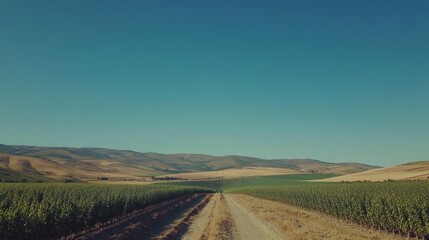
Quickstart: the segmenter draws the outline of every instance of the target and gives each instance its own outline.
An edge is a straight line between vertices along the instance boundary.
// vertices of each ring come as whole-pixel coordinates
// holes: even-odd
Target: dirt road
[[[392,234],[382,232],[339,220],[313,211],[306,210],[290,205],[243,195],[216,193],[218,194],[195,194],[150,206],[132,215],[85,233],[79,236],[72,237],[68,239],[114,239],[118,240],[129,239],[179,239],[194,240],[219,239],[223,240],[236,239],[245,240],[276,239],[345,239],[356,240],[361,239],[382,240],[406,239]]]
[[[182,238],[188,240],[201,239],[238,239],[239,235],[235,225],[235,223],[231,213],[229,207],[226,203],[224,195],[218,194],[214,194],[210,202],[206,206],[194,220],[189,228],[187,233]]]
[[[382,240],[393,239],[405,239],[398,236],[360,226],[355,224],[349,223],[312,211],[304,210],[297,207],[272,201],[255,198],[243,195],[227,194],[216,194],[207,205],[194,220],[189,228],[188,232],[183,237],[183,239],[244,239],[248,240],[271,239],[347,239],[353,240],[360,239]]]

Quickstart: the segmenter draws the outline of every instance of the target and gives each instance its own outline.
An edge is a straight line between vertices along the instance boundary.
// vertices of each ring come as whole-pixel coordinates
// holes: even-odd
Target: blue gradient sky
[[[187,152],[220,155],[235,154],[269,158],[314,158],[332,162],[353,161],[379,165],[390,165],[429,158],[429,1],[358,0],[354,1],[164,1],[21,1],[0,1],[0,143],[11,144],[57,146],[92,146],[168,153]]]

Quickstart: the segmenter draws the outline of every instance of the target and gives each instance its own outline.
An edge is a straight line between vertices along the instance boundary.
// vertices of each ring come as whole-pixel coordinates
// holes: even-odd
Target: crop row
[[[282,186],[261,186],[240,188],[233,190],[233,192],[246,194],[257,197],[279,201],[295,205],[309,209],[313,209],[348,221],[352,221],[360,224],[397,233],[411,235],[422,238],[429,238],[429,182],[394,182],[372,183],[349,183],[327,184],[286,185]]]
[[[89,228],[112,219],[159,202],[194,193],[208,191],[202,188],[179,186],[158,185],[154,186],[128,185],[102,185],[80,184],[0,184],[0,239],[54,239],[66,236]]]

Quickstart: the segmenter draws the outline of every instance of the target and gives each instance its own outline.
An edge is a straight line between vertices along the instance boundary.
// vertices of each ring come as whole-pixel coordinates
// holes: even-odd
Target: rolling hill
[[[420,161],[418,162],[412,162],[400,165],[389,167],[374,169],[366,171],[350,174],[348,174],[336,177],[325,179],[323,181],[333,182],[348,181],[374,181],[397,180],[429,180],[429,161]]]
[[[82,148],[0,145],[0,179],[10,176],[33,176],[61,180],[68,178],[74,178],[82,180],[95,180],[101,177],[117,180],[129,179],[130,180],[150,178],[152,176],[179,173],[212,171],[229,169],[260,168],[280,168],[287,172],[302,173],[325,173],[348,174],[369,170],[377,167],[356,163],[329,163],[311,159],[277,159],[269,160],[251,157],[239,156],[212,156],[200,154],[177,154],[143,153],[127,150],[119,150],[100,148]]]

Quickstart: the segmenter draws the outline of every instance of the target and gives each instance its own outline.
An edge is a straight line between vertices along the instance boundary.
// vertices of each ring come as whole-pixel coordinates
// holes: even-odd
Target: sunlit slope
[[[76,162],[72,162],[61,159],[48,159],[23,156],[8,155],[2,154],[0,169],[4,171],[10,170],[17,173],[26,174],[38,175],[54,179],[77,178],[83,180],[91,180],[100,177],[105,177],[113,179],[120,179],[139,178],[153,174],[159,173],[159,172],[148,167],[126,164],[109,160],[85,159],[81,159]]]
[[[83,180],[94,180],[100,177],[104,177],[110,180],[136,180],[158,175],[205,172],[210,171],[230,170],[231,175],[235,174],[248,176],[293,173],[327,173],[344,174],[357,172],[376,168],[372,166],[355,163],[329,163],[311,159],[279,159],[269,160],[251,157],[231,155],[227,156],[213,156],[198,154],[178,154],[142,153],[133,151],[96,148],[66,148],[26,146],[9,146],[0,144],[0,174],[11,171],[22,174],[32,174],[61,180],[67,178],[77,178]],[[208,175],[219,175],[215,172]]]
[[[312,159],[275,159],[269,160],[251,157],[239,156],[232,155],[219,157],[196,154],[175,154],[175,156],[182,156],[185,160],[203,164],[212,170],[218,170],[230,168],[259,167],[284,168],[295,170],[302,173],[325,173],[346,174],[359,172],[377,168],[377,167],[359,163],[352,163],[348,162],[342,163],[330,163]]]
[[[194,180],[203,179],[207,179],[221,177],[225,179],[229,179],[245,177],[256,176],[266,176],[277,175],[296,174],[300,174],[301,172],[292,169],[284,168],[257,167],[244,167],[239,169],[233,168],[229,169],[212,171],[196,172],[185,173],[173,174],[166,175],[160,177],[167,177],[172,178]]]
[[[417,162],[413,162],[396,166],[382,168],[361,172],[325,179],[323,181],[335,182],[346,181],[382,181],[391,179],[392,180],[399,180],[422,179],[429,179],[429,161],[421,161]]]

